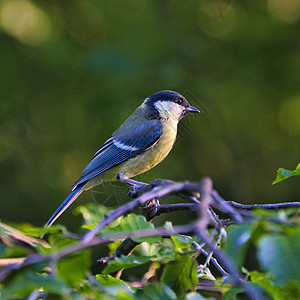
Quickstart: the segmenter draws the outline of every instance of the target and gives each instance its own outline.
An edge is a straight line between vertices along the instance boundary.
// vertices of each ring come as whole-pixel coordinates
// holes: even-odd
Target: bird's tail
[[[81,186],[76,187],[61,204],[49,219],[46,224],[44,228],[45,231],[49,228],[66,209],[73,203],[82,192],[84,187],[84,185],[79,185]],[[41,238],[43,237],[45,233],[43,233],[41,237]]]

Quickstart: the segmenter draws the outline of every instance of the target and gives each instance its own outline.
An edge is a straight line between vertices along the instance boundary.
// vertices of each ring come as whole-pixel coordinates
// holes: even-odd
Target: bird
[[[81,193],[103,182],[119,180],[132,186],[141,184],[131,178],[147,171],[155,166],[167,157],[175,142],[177,133],[177,126],[180,120],[189,112],[200,113],[198,109],[190,105],[183,95],[170,90],[164,90],[155,93],[145,99],[142,103],[132,114],[112,135],[95,154],[83,171],[80,177],[71,188],[71,192],[52,215],[47,222],[44,228],[49,228],[57,219],[77,198]]]

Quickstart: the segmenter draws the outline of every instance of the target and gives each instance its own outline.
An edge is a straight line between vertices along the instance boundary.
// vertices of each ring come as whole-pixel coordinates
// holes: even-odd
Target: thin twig
[[[209,265],[211,259],[216,248],[220,246],[221,241],[222,237],[222,233],[220,233],[215,244],[214,248],[212,249],[211,250],[208,255],[206,260],[203,266],[202,265],[202,270]]]
[[[211,205],[213,206],[224,213],[228,213],[232,216],[233,220],[237,223],[239,223],[243,222],[243,218],[239,212],[231,206],[229,205],[227,201],[222,198],[217,191],[213,190],[212,189],[211,195],[214,200],[214,203]]]
[[[224,277],[228,277],[231,275],[225,271],[214,257],[211,257],[211,261],[217,269],[222,275]],[[192,242],[192,244],[196,249],[197,250],[202,254],[204,254],[207,258],[209,254],[197,243],[196,242]]]
[[[274,210],[290,208],[296,208],[300,207],[300,202],[286,202],[274,204],[260,204],[246,205],[242,204],[232,201],[227,201],[228,204],[234,208],[238,209],[249,210],[260,209],[258,208],[266,209],[270,209]]]
[[[212,180],[209,178],[203,178],[200,183],[201,197],[201,203],[198,210],[199,216],[197,223],[197,228],[206,234],[207,228],[210,220],[207,211],[209,208],[212,201],[211,193],[212,189]]]
[[[262,296],[246,282],[243,280],[241,274],[240,274],[231,260],[224,252],[218,249],[215,249],[214,254],[214,255],[218,262],[231,276],[235,284],[241,286],[251,299],[256,300],[263,300]],[[202,232],[201,230],[196,230],[196,233],[201,240],[205,242],[208,248],[212,249],[214,248],[214,244],[210,242],[207,238]]]

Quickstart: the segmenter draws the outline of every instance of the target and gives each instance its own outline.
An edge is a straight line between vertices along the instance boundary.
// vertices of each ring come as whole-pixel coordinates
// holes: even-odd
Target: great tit
[[[177,127],[178,123],[186,113],[190,112],[199,113],[198,109],[190,105],[186,99],[178,93],[173,91],[166,90],[155,93],[146,99],[133,113],[112,135],[96,153],[83,171],[80,177],[71,188],[71,192],[46,223],[45,228],[50,227],[55,221],[76,199],[82,192],[91,188],[105,181],[112,181],[119,180],[130,185],[135,185],[137,181],[129,179],[150,169],[162,161],[169,153],[175,141],[177,132]]]

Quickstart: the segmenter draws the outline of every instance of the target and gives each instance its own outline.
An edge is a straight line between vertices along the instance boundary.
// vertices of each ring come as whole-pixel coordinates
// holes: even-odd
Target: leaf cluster
[[[125,235],[138,231],[152,230],[154,234],[134,239],[140,244],[133,253],[128,256],[115,257],[106,263],[104,269],[96,266],[96,272],[92,270],[91,248],[75,251],[55,260],[55,254],[77,242],[77,236],[72,236],[61,226],[54,227],[48,238],[50,246],[37,243],[29,249],[28,246],[17,244],[4,228],[0,226],[1,242],[0,250],[1,260],[36,255],[53,258],[26,265],[11,272],[2,282],[0,289],[1,299],[18,299],[35,294],[36,298],[59,299],[162,299],[215,299],[221,295],[226,299],[240,299],[243,295],[243,290],[235,285],[229,276],[223,276],[211,265],[201,268],[205,259],[193,245],[202,243],[196,236],[185,236],[178,234],[163,237],[155,233],[155,226],[142,216],[131,214],[118,219],[98,235],[104,240],[108,240],[112,254]],[[300,278],[299,274],[300,262],[298,258],[300,251],[300,233],[298,229],[300,222],[297,211],[291,209],[283,212],[255,211],[256,220],[248,224],[240,224],[230,225],[227,229],[227,239],[220,247],[243,273],[248,283],[268,299],[300,299]],[[103,209],[91,205],[79,208],[84,218],[83,228],[91,224],[99,210],[99,217],[103,217]],[[19,227],[28,235],[37,236],[43,231],[27,224]],[[134,269],[141,269],[140,277],[122,278],[122,271],[126,270],[130,273]],[[249,257],[257,261],[256,268],[247,269],[246,263]],[[172,224],[168,222],[163,226],[167,229],[172,228]]]

